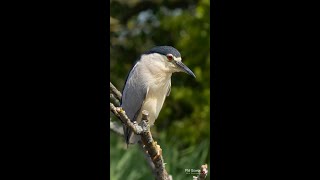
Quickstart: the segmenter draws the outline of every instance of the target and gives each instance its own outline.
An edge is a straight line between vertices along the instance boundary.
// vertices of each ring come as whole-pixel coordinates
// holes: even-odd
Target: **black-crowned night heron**
[[[173,72],[184,72],[193,76],[196,77],[194,73],[185,65],[181,62],[181,55],[178,50],[170,46],[158,46],[142,54],[140,58],[131,70],[128,76],[123,89],[121,102],[121,106],[125,111],[130,120],[140,122],[142,117],[142,111],[146,109],[149,113],[149,121],[151,127],[157,118],[162,107],[166,97],[170,94],[171,86],[171,77]],[[127,145],[136,143],[140,140],[140,136],[133,134],[129,128],[124,125],[124,134]]]

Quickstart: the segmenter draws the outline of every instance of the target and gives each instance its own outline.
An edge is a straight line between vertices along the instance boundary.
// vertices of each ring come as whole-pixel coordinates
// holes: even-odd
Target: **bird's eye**
[[[167,56],[168,61],[172,61],[173,59],[173,55],[169,54]]]

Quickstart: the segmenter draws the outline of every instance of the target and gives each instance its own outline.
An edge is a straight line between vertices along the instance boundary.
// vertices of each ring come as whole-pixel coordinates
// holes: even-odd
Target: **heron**
[[[195,74],[183,63],[180,52],[175,48],[171,46],[156,46],[147,51],[142,54],[128,74],[122,93],[121,106],[124,110],[131,121],[134,122],[140,123],[142,116],[142,111],[145,110],[149,112],[149,122],[150,126],[153,126],[163,106],[165,100],[171,91],[171,77],[174,72],[184,72],[196,78]],[[140,140],[140,136],[135,134],[125,125],[123,125],[124,135],[127,146],[130,144],[135,144]]]

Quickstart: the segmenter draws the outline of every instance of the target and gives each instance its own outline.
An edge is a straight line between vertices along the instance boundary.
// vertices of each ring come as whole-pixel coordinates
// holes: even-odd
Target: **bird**
[[[150,126],[153,126],[163,106],[165,100],[171,91],[171,77],[174,72],[184,72],[196,78],[195,74],[183,63],[180,52],[175,48],[171,46],[156,46],[143,53],[132,68],[127,76],[122,92],[122,97],[120,103],[121,108],[125,111],[127,116],[132,122],[136,121],[137,123],[141,123],[142,111],[145,110],[149,112],[149,122]],[[124,124],[123,126],[124,136],[127,146],[130,144],[135,144],[140,140],[140,136],[135,134]]]

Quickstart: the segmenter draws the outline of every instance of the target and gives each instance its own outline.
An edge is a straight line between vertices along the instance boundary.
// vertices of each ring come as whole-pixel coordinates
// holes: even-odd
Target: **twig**
[[[112,111],[114,115],[119,118],[122,122],[123,123],[132,130],[135,134],[139,135],[141,134],[143,130],[138,124],[131,122],[131,121],[127,116],[125,113],[125,111],[120,107],[116,107],[112,104],[114,103],[110,103],[110,107],[111,113]]]
[[[120,100],[117,99],[113,93],[110,93],[110,100],[114,102],[113,103],[116,105],[114,106],[120,106]]]
[[[207,164],[203,165],[201,167],[200,174],[196,177],[197,176],[193,176],[193,179],[196,180],[204,180],[206,177],[208,173]]]
[[[110,92],[115,95],[115,97],[119,100],[121,100],[122,96],[121,92],[117,90],[117,89],[110,81]]]

